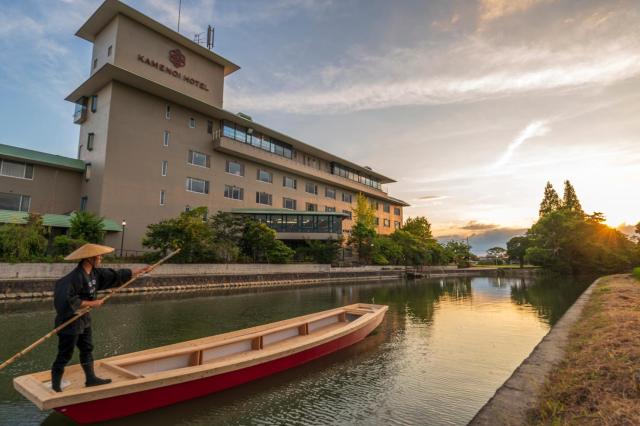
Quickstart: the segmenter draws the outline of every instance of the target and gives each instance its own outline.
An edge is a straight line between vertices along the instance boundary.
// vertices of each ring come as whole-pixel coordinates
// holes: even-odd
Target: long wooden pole
[[[0,366],[0,371],[18,359],[64,328],[93,309],[90,307],[86,307],[76,312],[74,316],[57,327],[33,343],[4,362]],[[119,291],[123,289],[135,281],[141,275],[136,275],[122,285],[116,288],[110,290],[106,296],[102,298],[103,302],[107,300]],[[177,249],[149,267],[145,274],[150,272],[175,255],[181,250]]]

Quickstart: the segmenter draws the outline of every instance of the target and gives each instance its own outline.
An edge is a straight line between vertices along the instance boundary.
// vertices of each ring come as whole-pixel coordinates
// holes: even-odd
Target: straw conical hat
[[[114,249],[110,247],[96,244],[87,243],[71,253],[65,257],[65,260],[79,260],[93,257],[110,253],[114,251]]]

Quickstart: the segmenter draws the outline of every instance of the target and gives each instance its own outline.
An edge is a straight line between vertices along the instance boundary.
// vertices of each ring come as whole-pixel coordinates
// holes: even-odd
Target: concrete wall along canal
[[[314,284],[324,282],[387,279],[396,279],[404,275],[405,267],[381,267],[371,266],[335,268],[327,264],[165,264],[154,271],[151,275],[142,277],[125,290],[125,292],[172,291],[186,291],[204,289],[213,289],[263,287]],[[44,297],[51,297],[55,282],[75,267],[74,263],[34,263],[32,264],[0,264],[0,299],[14,299]],[[143,265],[137,264],[103,265],[109,267],[134,269]]]

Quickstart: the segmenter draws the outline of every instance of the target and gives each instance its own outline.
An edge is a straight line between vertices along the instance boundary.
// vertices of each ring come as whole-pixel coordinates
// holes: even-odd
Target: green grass
[[[640,267],[636,267],[635,269],[634,267],[632,274],[636,279],[640,280]]]

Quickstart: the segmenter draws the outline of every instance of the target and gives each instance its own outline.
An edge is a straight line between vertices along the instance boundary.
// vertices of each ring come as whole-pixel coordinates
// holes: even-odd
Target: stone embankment
[[[398,266],[389,266],[333,267],[327,264],[193,264],[165,264],[156,269],[152,274],[142,277],[125,290],[130,293],[164,291],[189,291],[207,289],[218,289],[295,286],[337,282],[371,281],[397,279],[407,275],[407,268]],[[75,267],[73,263],[62,263],[4,264],[0,263],[0,300],[51,297],[55,282]],[[420,269],[421,276],[427,277],[489,275],[496,274],[511,276],[531,273],[530,271],[513,269],[506,271],[488,268],[477,268],[459,269],[455,267],[430,267]],[[104,267],[125,268],[134,269],[144,265],[138,264],[117,264]]]

